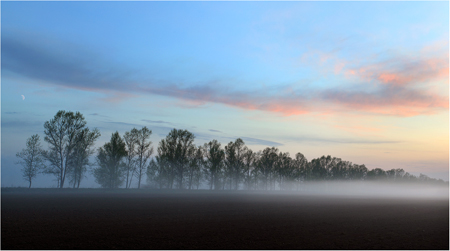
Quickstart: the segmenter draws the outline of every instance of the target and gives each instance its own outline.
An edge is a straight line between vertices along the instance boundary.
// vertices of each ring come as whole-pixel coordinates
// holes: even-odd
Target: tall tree
[[[181,189],[184,187],[183,183],[185,172],[189,164],[189,157],[194,150],[193,142],[195,137],[192,133],[186,130],[182,130],[172,129],[166,137],[166,138],[161,140],[158,147],[158,152],[161,162],[164,162],[167,168],[168,185],[171,189],[175,180],[176,180],[178,184],[178,188]]]
[[[263,185],[263,189],[267,190],[268,188],[272,189],[274,165],[276,162],[278,158],[278,149],[274,147],[270,148],[271,147],[266,147],[261,153],[258,163],[257,168],[258,166],[258,171],[261,173]]]
[[[240,137],[233,142],[230,142],[225,148],[225,163],[226,173],[228,177],[229,181],[229,185],[230,189],[234,189],[237,190],[241,181],[243,178],[243,173],[244,165],[243,161],[245,153],[247,149],[244,142]]]
[[[401,180],[405,172],[403,169],[393,169],[386,171],[386,173],[388,180],[394,181]]]
[[[248,190],[252,189],[254,181],[252,173],[254,169],[254,165],[256,161],[256,153],[254,153],[251,149],[247,149],[244,154],[243,159],[243,166],[244,180],[245,188]]]
[[[120,136],[118,132],[114,132],[111,137],[110,142],[105,143],[104,146],[99,148],[97,156],[97,165],[99,166],[93,169],[93,173],[97,183],[99,183],[102,187],[107,188],[117,188],[122,184],[124,180],[125,168],[125,164],[122,162],[123,158],[127,156],[127,153],[125,148],[125,144]]]
[[[340,159],[336,163],[336,164],[331,167],[331,175],[333,180],[341,180],[350,179],[351,177],[350,173],[349,173],[351,168],[353,164],[352,163],[348,161],[344,161]]]
[[[168,163],[164,157],[161,157],[158,153],[158,155],[154,157],[156,158],[151,160],[147,168],[147,182],[156,184],[159,189],[161,189],[164,187],[168,187],[168,177],[167,173],[168,169]]]
[[[69,161],[73,151],[77,144],[78,134],[84,129],[86,122],[82,114],[78,112],[74,113],[61,110],[49,121],[45,122],[44,126],[45,130],[45,141],[50,144],[50,150],[44,153],[46,157],[51,163],[50,170],[45,171],[48,173],[52,173],[58,175],[59,188],[63,188],[67,172],[69,168]]]
[[[126,159],[126,180],[125,187],[128,188],[130,187],[132,181],[132,177],[133,177],[136,170],[136,148],[138,133],[139,131],[135,128],[134,128],[129,132],[125,132],[123,138],[126,145],[127,154]]]
[[[136,175],[138,179],[138,189],[140,188],[142,176],[146,173],[147,162],[153,152],[153,148],[151,145],[152,142],[149,139],[152,132],[152,131],[147,128],[148,127],[143,127],[142,129],[137,132],[136,143],[136,154],[137,158],[136,165],[137,169],[136,171]]]
[[[75,189],[75,187],[79,188],[82,177],[83,178],[88,166],[90,165],[89,158],[94,152],[92,148],[94,144],[96,139],[101,136],[100,132],[96,128],[92,131],[89,130],[89,128],[85,128],[77,135],[76,142],[77,142],[71,155],[69,159],[69,183],[71,183]]]
[[[324,180],[331,179],[332,177],[332,170],[334,166],[341,159],[332,158],[329,154],[327,157],[323,156],[319,158],[311,160],[311,179],[318,180]]]
[[[294,160],[291,158],[289,153],[287,152],[284,153],[280,152],[276,163],[280,190],[286,190],[291,188],[292,184],[295,180],[296,176],[296,166]]]
[[[22,170],[22,174],[24,179],[29,182],[29,187],[31,189],[32,181],[36,176],[44,167],[44,161],[43,150],[41,146],[40,141],[39,135],[36,134],[27,139],[26,144],[26,148],[20,152],[16,154],[16,158],[17,157],[21,159],[16,163],[23,166]]]
[[[225,156],[223,170],[224,177],[223,178],[223,185],[227,184],[228,182],[228,187],[231,191],[232,185],[235,168],[234,166],[236,162],[236,156],[234,143],[231,140],[224,148]]]
[[[376,168],[367,172],[367,179],[372,180],[383,180],[387,178],[387,176],[386,171],[380,168]]]
[[[294,164],[295,168],[294,174],[293,174],[297,183],[297,191],[299,188],[299,183],[304,181],[307,180],[309,168],[308,167],[309,164],[306,158],[302,153],[298,152],[295,156]]]
[[[364,165],[352,164],[348,169],[348,174],[349,179],[356,180],[362,180],[366,179],[368,170],[367,169]]]
[[[225,157],[225,153],[223,149],[221,149],[221,144],[217,140],[213,140],[208,143],[204,143],[206,162],[206,171],[209,177],[210,189],[220,189],[220,172],[222,171],[224,158]]]
[[[192,186],[197,186],[197,190],[201,180],[202,174],[202,169],[204,165],[204,161],[203,156],[204,154],[203,147],[199,146],[200,147],[195,147],[194,151],[190,157],[190,161],[187,172],[188,174],[188,189],[192,189],[194,187]]]

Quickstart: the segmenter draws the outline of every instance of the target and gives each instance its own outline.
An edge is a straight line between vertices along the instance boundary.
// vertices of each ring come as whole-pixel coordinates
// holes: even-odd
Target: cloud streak
[[[311,137],[308,136],[306,137],[301,136],[302,137],[288,137],[289,140],[292,140],[298,142],[318,142],[322,143],[341,144],[368,144],[372,145],[383,144],[394,144],[403,143],[403,141],[387,140],[381,140],[363,139],[341,138],[331,138]]]
[[[347,67],[347,62],[337,62],[333,68],[335,74],[343,74],[348,77],[355,77],[361,82],[356,89],[331,88],[319,89],[292,89],[288,91],[283,88],[270,93],[261,90],[241,91],[231,89],[212,81],[185,87],[169,81],[157,81],[150,78],[137,80],[132,78],[133,70],[126,70],[99,60],[97,55],[86,53],[82,50],[75,50],[61,42],[55,50],[32,39],[24,39],[9,32],[2,37],[2,67],[6,76],[12,77],[11,73],[43,82],[63,87],[111,94],[106,102],[120,102],[125,99],[144,93],[172,97],[196,104],[194,107],[208,103],[217,103],[241,109],[272,112],[287,116],[311,113],[328,113],[332,112],[349,113],[355,112],[382,115],[403,116],[412,116],[435,113],[442,110],[448,110],[448,96],[431,92],[420,88],[420,84],[436,80],[448,80],[448,53],[440,57],[406,59],[401,57],[396,57],[377,63],[371,63],[355,67]],[[321,61],[327,61],[331,58],[321,56]],[[372,88],[364,88],[368,83],[372,83]],[[148,123],[159,123],[154,121]]]
[[[368,81],[377,81],[381,83],[396,86],[414,85],[435,80],[448,80],[449,69],[448,58],[444,56],[428,58],[426,56],[412,57],[399,57],[377,63],[366,65],[356,68],[351,68],[345,73],[347,76],[352,75],[359,77],[361,79]]]
[[[157,121],[145,119],[140,120],[146,122],[150,123],[163,124],[172,124],[172,123],[160,120]]]
[[[272,141],[255,138],[249,137],[239,137],[246,143],[244,144],[255,145],[264,145],[270,147],[276,147],[283,146],[283,144],[281,143],[276,142]],[[238,138],[234,138],[233,141],[237,139]]]

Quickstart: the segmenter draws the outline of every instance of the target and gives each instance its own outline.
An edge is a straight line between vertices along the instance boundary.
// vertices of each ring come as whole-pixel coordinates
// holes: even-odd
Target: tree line
[[[137,188],[141,188],[143,180],[147,178],[147,186],[162,189],[198,189],[205,186],[209,189],[213,190],[297,190],[301,184],[313,181],[380,180],[399,182],[418,182],[449,183],[442,180],[437,180],[421,174],[417,177],[401,169],[384,170],[380,168],[370,170],[364,165],[360,165],[328,155],[308,161],[304,155],[300,152],[291,157],[288,152],[281,152],[277,147],[268,147],[256,153],[246,146],[244,141],[239,138],[223,146],[215,139],[202,145],[194,145],[194,134],[186,130],[174,129],[157,144],[155,156],[153,158],[154,148],[150,139],[152,131],[145,127],[138,129],[134,128],[121,136],[116,132],[111,135],[111,140],[95,150],[94,143],[101,135],[98,129],[89,130],[84,117],[80,112],[68,112],[60,110],[51,120],[44,123],[44,139],[49,145],[48,150],[43,150],[38,134],[30,136],[26,143],[26,148],[16,155],[19,159],[18,164],[22,165],[23,178],[32,186],[32,180],[40,173],[54,175],[59,188],[63,188],[67,180],[72,188],[79,188],[81,181],[89,171],[94,177],[96,182],[104,188],[130,188],[134,177],[137,181]],[[91,163],[88,158],[95,153],[95,162]]]

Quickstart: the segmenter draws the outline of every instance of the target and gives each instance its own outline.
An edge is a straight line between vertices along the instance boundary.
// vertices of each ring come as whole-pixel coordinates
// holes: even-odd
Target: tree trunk
[[[128,187],[129,177],[129,166],[127,169],[126,184],[126,189],[130,188]]]
[[[128,188],[131,188],[132,179],[133,177],[133,172],[130,176],[130,180],[128,186]]]
[[[181,167],[180,170],[179,186],[179,189],[183,189],[183,167]]]
[[[189,175],[189,190],[191,190],[193,176],[193,172],[191,171]]]
[[[140,189],[141,177],[142,173],[142,169],[139,170],[138,181],[138,189]]]
[[[213,173],[211,173],[210,184],[210,190],[214,189],[213,188],[214,177]]]

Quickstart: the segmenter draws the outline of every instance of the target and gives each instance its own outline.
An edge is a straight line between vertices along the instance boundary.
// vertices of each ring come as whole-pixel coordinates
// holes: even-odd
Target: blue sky
[[[15,153],[25,146],[26,138],[37,132],[43,139],[43,124],[61,109],[82,112],[85,116],[89,127],[98,127],[103,134],[96,146],[102,145],[116,129],[122,134],[134,127],[146,126],[153,130],[152,140],[155,146],[173,127],[193,131],[198,145],[216,138],[224,144],[238,137],[246,137],[246,144],[255,151],[268,146],[276,146],[291,153],[302,152],[309,160],[327,154],[374,168],[402,168],[411,173],[423,173],[448,180],[448,69],[449,2],[2,2],[2,113],[2,185],[22,184],[19,167],[14,165]]]

